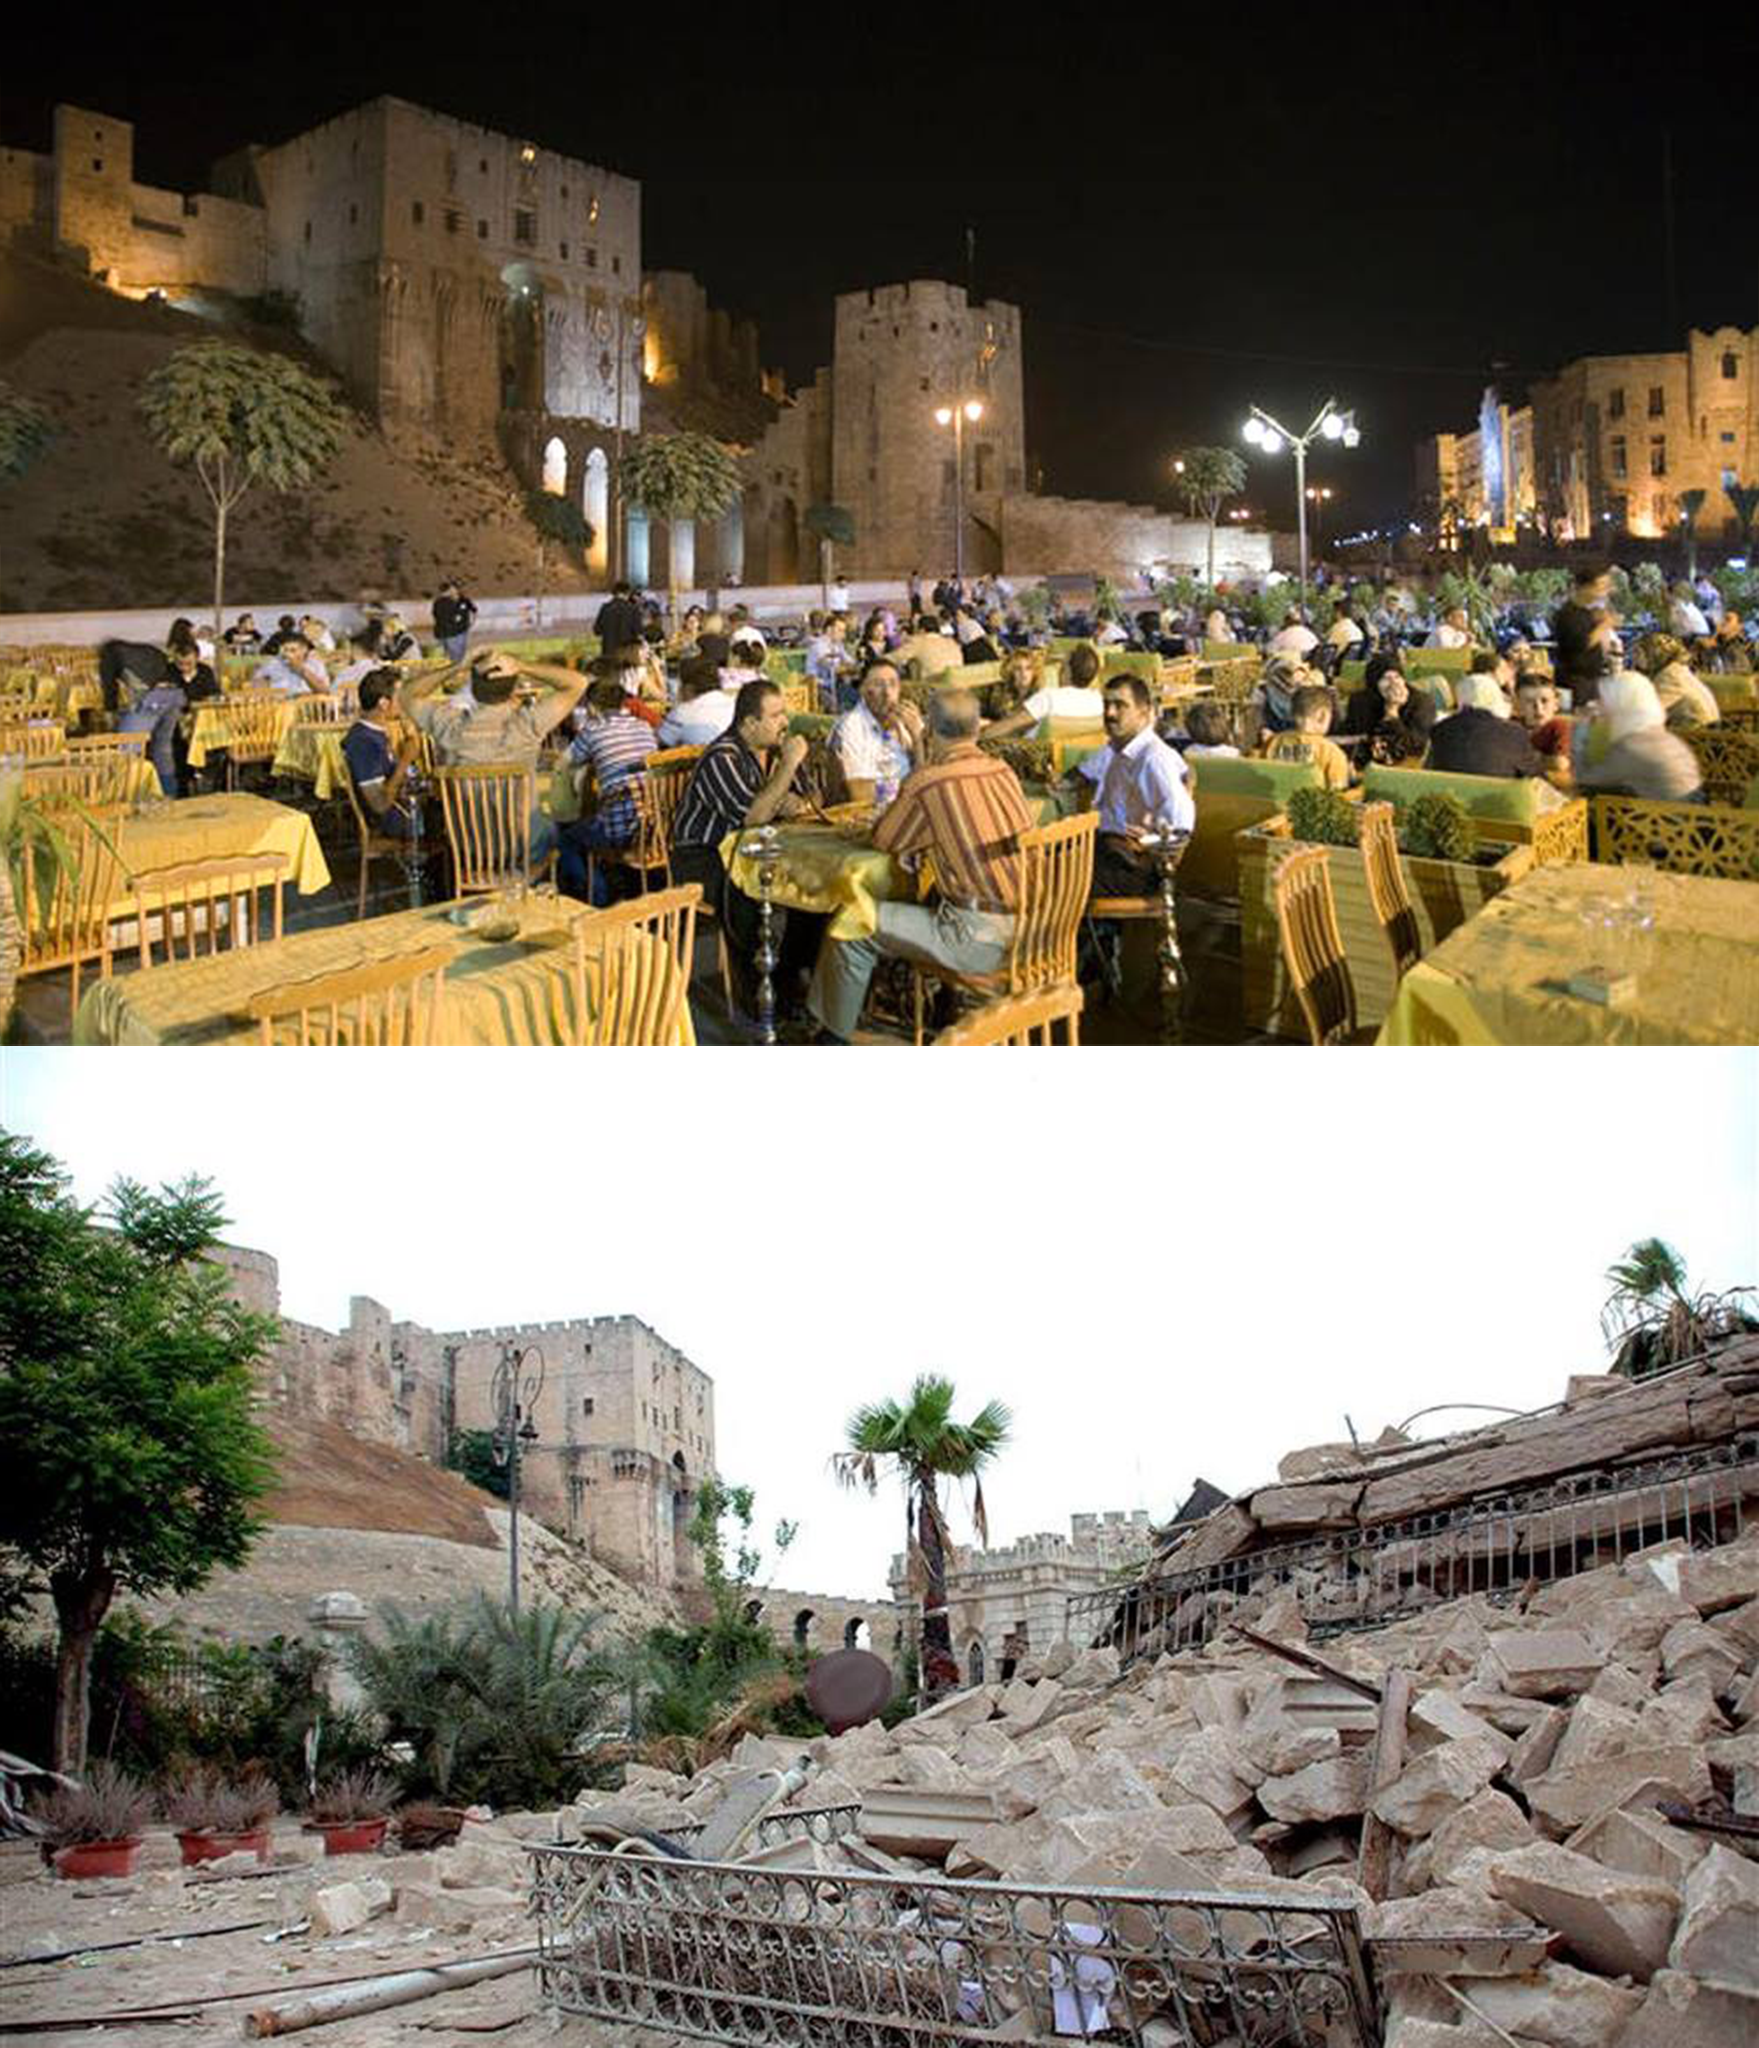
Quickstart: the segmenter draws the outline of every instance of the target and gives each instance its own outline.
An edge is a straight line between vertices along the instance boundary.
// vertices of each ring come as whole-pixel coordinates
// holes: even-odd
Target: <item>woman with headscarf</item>
[[[1412,692],[1395,657],[1383,655],[1369,661],[1363,687],[1349,698],[1343,730],[1346,736],[1367,737],[1366,760],[1376,765],[1395,766],[1419,763],[1428,748],[1436,716],[1435,702],[1424,692]]]
[[[1259,681],[1252,693],[1251,701],[1259,713],[1261,729],[1268,733],[1291,731],[1294,725],[1292,702],[1295,691],[1309,684],[1324,680],[1293,656],[1274,653],[1265,661]]]
[[[1666,729],[1665,715],[1653,684],[1641,674],[1625,670],[1601,681],[1592,717],[1578,721],[1572,744],[1574,778],[1578,789],[1623,794],[1658,801],[1702,801],[1702,770],[1689,745]]]
[[[1643,635],[1633,651],[1633,667],[1652,682],[1670,728],[1711,725],[1720,722],[1720,708],[1712,691],[1693,673],[1685,646],[1676,636],[1657,632]]]
[[[1456,711],[1436,724],[1430,740],[1429,768],[1442,772],[1502,777],[1541,776],[1545,763],[1532,746],[1523,727],[1512,721],[1509,700],[1494,674],[1481,672],[1455,678]]]

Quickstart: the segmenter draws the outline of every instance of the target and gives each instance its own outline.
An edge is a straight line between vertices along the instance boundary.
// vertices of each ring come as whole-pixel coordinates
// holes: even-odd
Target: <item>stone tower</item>
[[[999,568],[1001,559],[1001,500],[1024,489],[1025,453],[1020,309],[994,301],[970,306],[963,289],[943,282],[921,280],[838,296],[835,312],[832,496],[855,513],[856,539],[851,566],[868,575],[945,571],[954,561],[954,435],[936,422],[935,410],[975,396],[985,408],[981,421],[964,429],[965,562],[968,572]]]

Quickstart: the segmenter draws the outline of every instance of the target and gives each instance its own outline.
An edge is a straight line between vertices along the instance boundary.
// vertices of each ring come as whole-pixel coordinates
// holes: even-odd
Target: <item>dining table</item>
[[[118,823],[116,844],[124,869],[132,876],[198,861],[260,853],[278,853],[287,857],[287,878],[299,895],[313,895],[327,887],[332,877],[309,816],[298,810],[246,791],[170,801],[148,801]],[[121,893],[132,896],[132,883]]]
[[[204,700],[195,707],[190,723],[188,737],[188,760],[190,767],[198,769],[204,767],[211,752],[230,748],[235,737],[235,721],[238,708],[223,698]],[[282,739],[295,720],[298,700],[290,698],[278,710],[278,729]]]
[[[1559,862],[1535,868],[1500,893],[1406,973],[1376,1042],[1386,1045],[1750,1044],[1759,1039],[1759,885],[1609,863]]]
[[[843,941],[870,937],[877,928],[879,902],[890,900],[915,901],[919,890],[909,867],[872,844],[870,812],[859,806],[845,806],[826,813],[779,823],[774,829],[775,854],[769,895],[775,905],[830,916],[829,936]],[[761,900],[759,843],[748,828],[726,834],[719,851],[732,883],[754,900]]]
[[[247,1015],[250,1002],[272,990],[438,948],[448,951],[437,1042],[449,1046],[530,1046],[569,1044],[576,1034],[575,925],[594,914],[586,904],[534,890],[519,909],[517,936],[494,936],[472,926],[485,908],[480,897],[326,926],[198,959],[116,975],[89,988],[73,1021],[73,1043],[88,1046],[217,1046],[257,1044],[259,1032]],[[687,1000],[678,1004],[677,1045],[696,1043]],[[589,1005],[598,999],[589,973],[585,994]]]

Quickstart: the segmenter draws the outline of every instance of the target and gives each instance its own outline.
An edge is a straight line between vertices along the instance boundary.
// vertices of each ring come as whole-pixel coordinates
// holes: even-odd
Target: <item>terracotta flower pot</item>
[[[382,1842],[388,1826],[388,1817],[381,1816],[351,1821],[311,1824],[324,1838],[326,1856],[375,1852]]]
[[[267,1862],[270,1851],[270,1830],[265,1826],[253,1830],[231,1833],[196,1830],[179,1831],[177,1837],[180,1846],[183,1866],[191,1866],[222,1858],[239,1851],[253,1851],[259,1862]]]
[[[133,1875],[135,1858],[141,1845],[140,1836],[107,1842],[71,1844],[54,1851],[53,1860],[59,1876],[65,1879],[81,1879],[99,1877],[127,1877]]]

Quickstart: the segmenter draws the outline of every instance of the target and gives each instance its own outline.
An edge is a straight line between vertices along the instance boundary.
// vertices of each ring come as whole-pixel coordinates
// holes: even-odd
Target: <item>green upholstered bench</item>
[[[1320,787],[1319,769],[1306,762],[1279,763],[1248,757],[1207,756],[1188,763],[1193,779],[1196,815],[1194,832],[1180,866],[1179,887],[1200,893],[1237,898],[1240,891],[1236,834],[1279,812],[1294,790]]]

